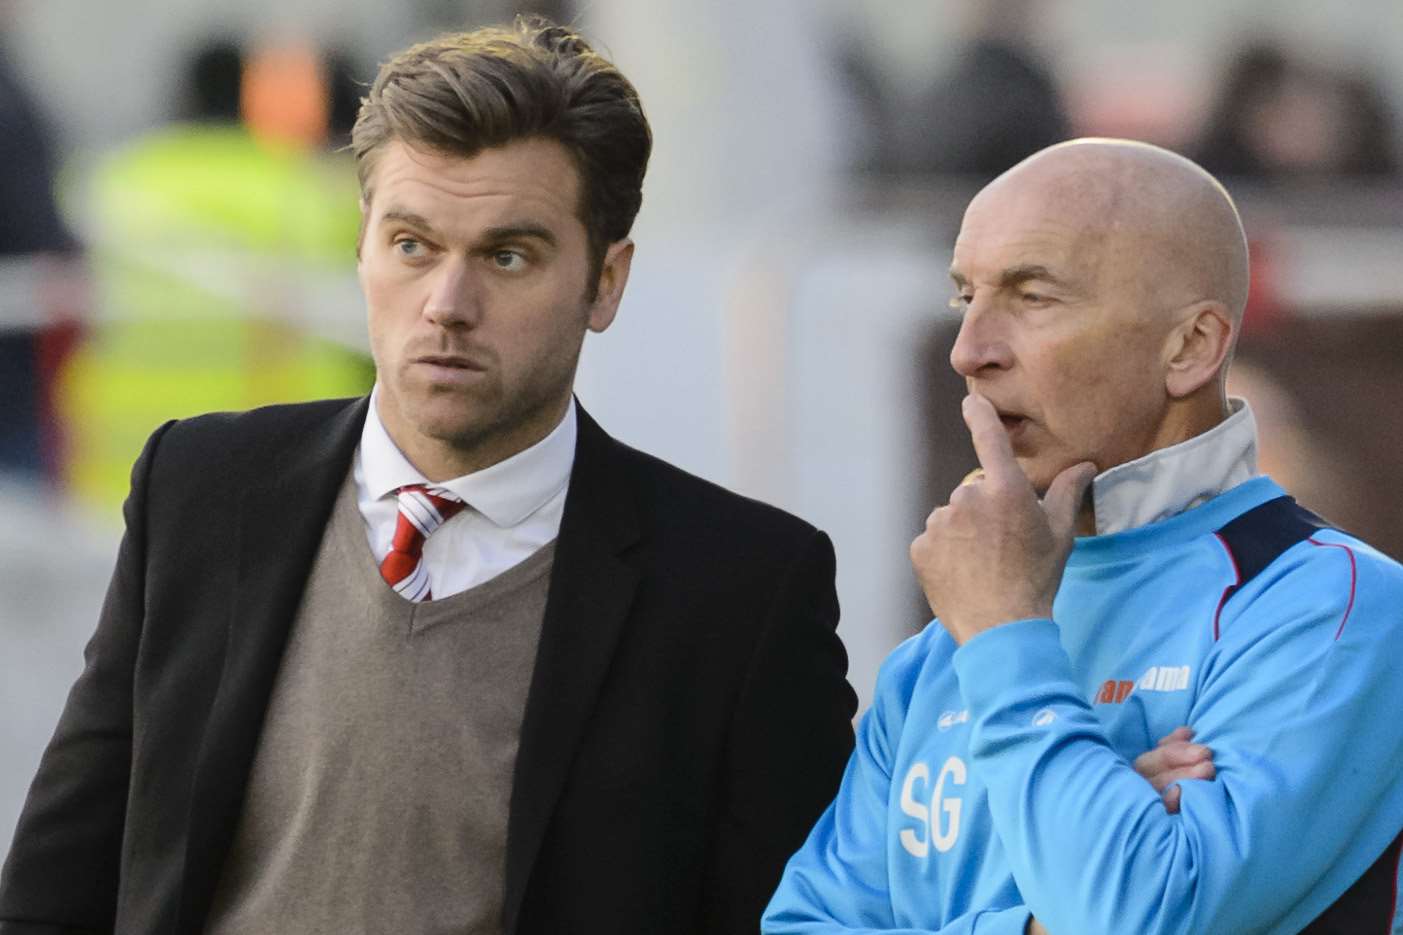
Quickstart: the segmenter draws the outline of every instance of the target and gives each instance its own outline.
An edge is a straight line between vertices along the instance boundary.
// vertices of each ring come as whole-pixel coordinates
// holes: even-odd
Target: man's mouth
[[[469,356],[452,354],[433,354],[420,356],[413,359],[414,363],[422,364],[456,370],[473,371],[481,371],[487,368],[478,360]]]

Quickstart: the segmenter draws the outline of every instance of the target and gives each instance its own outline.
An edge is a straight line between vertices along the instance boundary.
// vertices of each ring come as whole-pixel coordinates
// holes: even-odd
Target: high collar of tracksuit
[[[1097,537],[1111,535],[1157,523],[1191,510],[1257,476],[1257,428],[1250,406],[1242,398],[1229,399],[1230,415],[1216,426],[1192,438],[1109,469],[1093,479],[1092,492]]]

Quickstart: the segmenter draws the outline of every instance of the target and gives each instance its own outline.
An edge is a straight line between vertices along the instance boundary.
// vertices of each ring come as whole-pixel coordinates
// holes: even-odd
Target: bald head
[[[1147,144],[1097,139],[1058,144],[1029,158],[992,182],[971,201],[956,241],[951,271],[963,317],[950,360],[972,390],[991,400],[1009,430],[1016,458],[1038,490],[1070,465],[1089,460],[1103,471],[1206,431],[1226,416],[1225,375],[1248,292],[1247,246],[1238,214],[1223,187],[1191,161]]]
[[[984,199],[1033,199],[1064,212],[1069,224],[1082,226],[1085,245],[1098,248],[1104,274],[1119,277],[1143,293],[1149,309],[1172,309],[1207,300],[1223,303],[1237,331],[1247,299],[1249,280],[1247,243],[1240,218],[1229,194],[1215,178],[1192,161],[1157,146],[1126,140],[1088,138],[1058,144],[1031,156],[996,179],[971,203],[971,211]]]

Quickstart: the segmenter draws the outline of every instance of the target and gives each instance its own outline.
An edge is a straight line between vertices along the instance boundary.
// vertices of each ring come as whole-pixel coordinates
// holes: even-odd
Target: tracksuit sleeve
[[[1398,833],[1402,803],[1397,774],[1403,755],[1403,682],[1393,670],[1400,635],[1400,585],[1390,564],[1341,552],[1315,556],[1306,574],[1284,575],[1225,620],[1221,639],[1205,660],[1189,722],[1214,753],[1217,779],[1183,781],[1180,815],[1169,816],[1156,793],[1110,745],[1092,709],[1079,691],[1054,623],[1046,619],[1015,622],[981,634],[955,652],[954,665],[972,718],[971,766],[985,781],[993,822],[1003,838],[1018,888],[1034,914],[1052,933],[1132,931],[1141,933],[1297,931],[1323,909],[1318,893],[1343,893]]]
[[[887,848],[887,816],[895,738],[899,738],[904,709],[898,671],[904,666],[900,649],[883,667],[874,703],[860,721],[855,751],[848,762],[837,797],[817,822],[804,845],[788,862],[778,889],[763,916],[762,931],[768,935],[853,935],[881,932],[891,935],[1023,935],[1029,914],[1024,907],[974,912],[953,920],[937,930],[896,927],[891,906]]]

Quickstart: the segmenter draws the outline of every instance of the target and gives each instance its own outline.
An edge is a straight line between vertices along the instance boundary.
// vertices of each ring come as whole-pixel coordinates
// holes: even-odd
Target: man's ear
[[[1217,301],[1203,301],[1183,310],[1180,322],[1172,331],[1166,346],[1165,381],[1169,397],[1179,399],[1189,396],[1218,377],[1230,353],[1235,338],[1231,315],[1223,304]]]
[[[604,256],[596,292],[589,311],[588,329],[597,333],[606,330],[614,319],[628,279],[635,244],[629,239],[625,238],[610,244]]]

